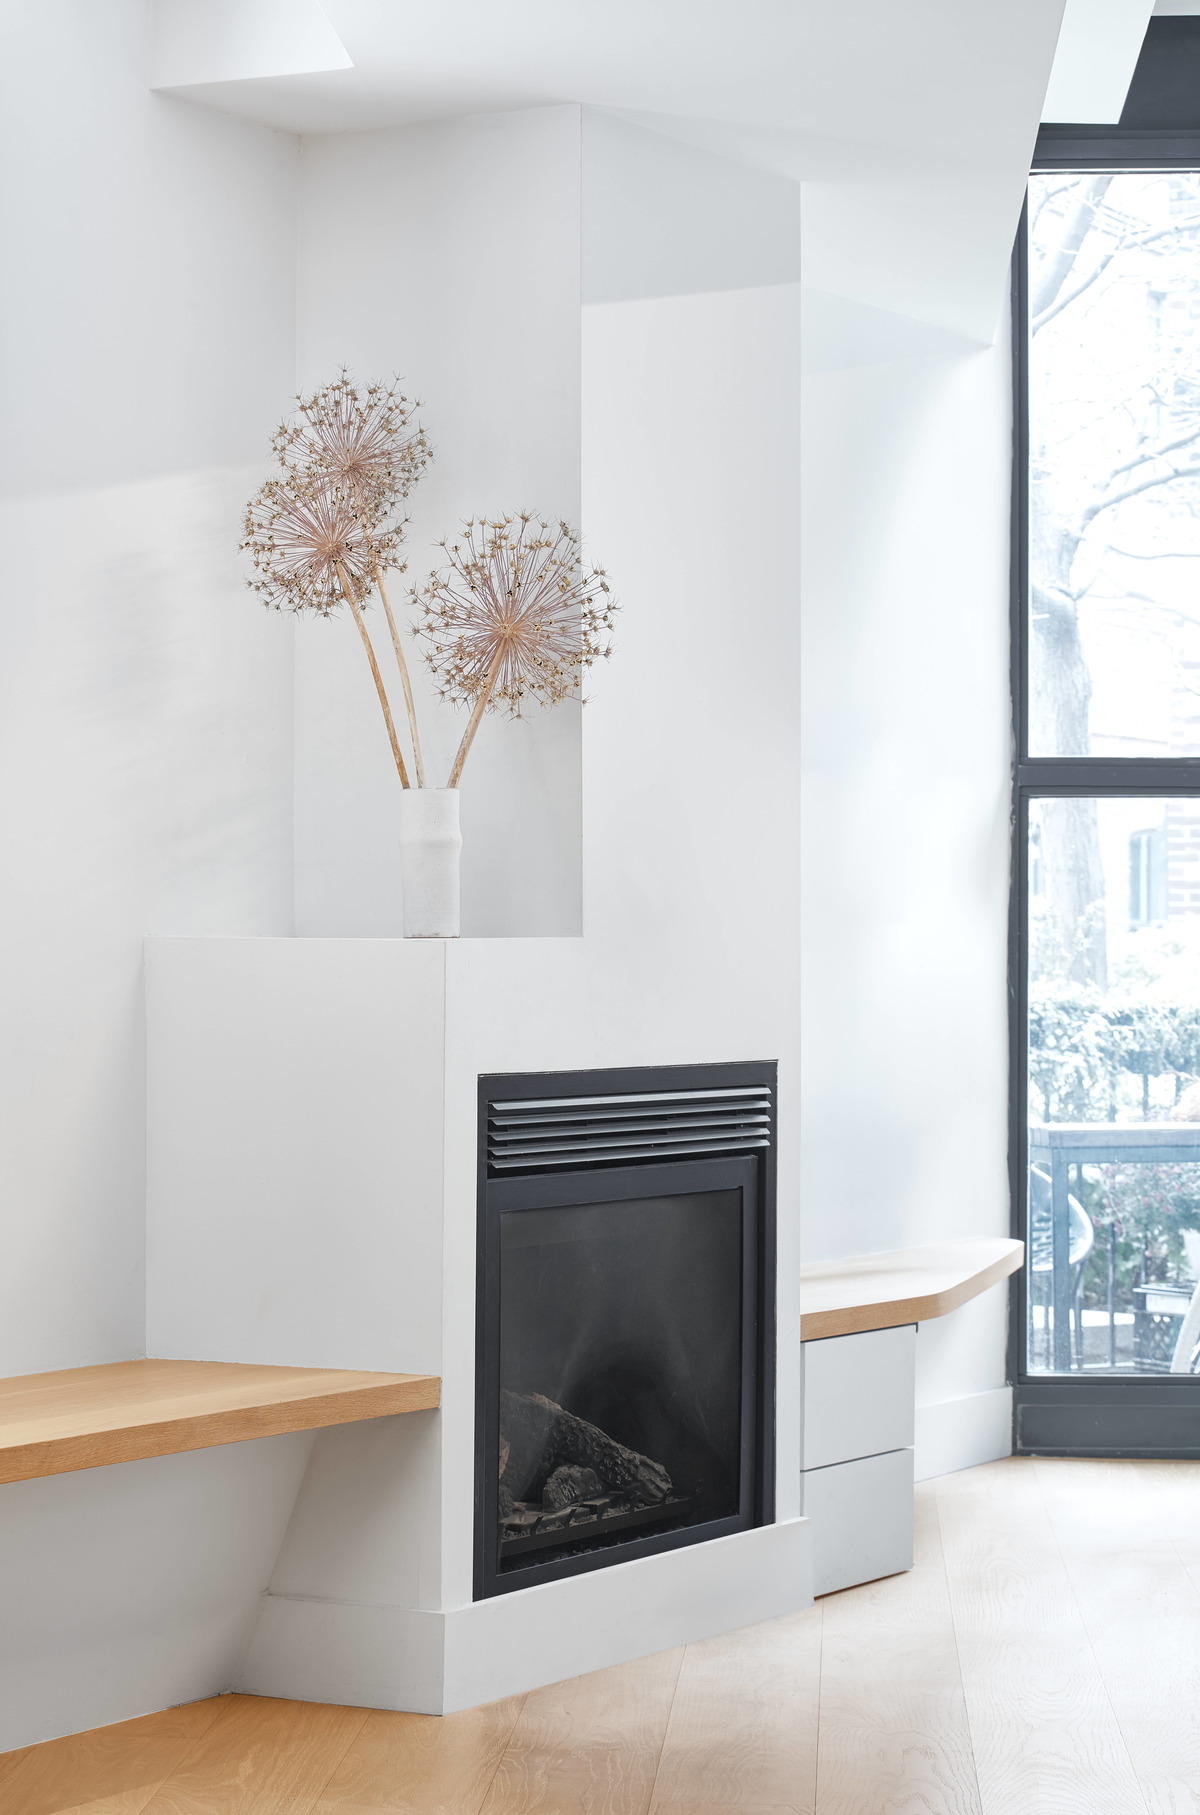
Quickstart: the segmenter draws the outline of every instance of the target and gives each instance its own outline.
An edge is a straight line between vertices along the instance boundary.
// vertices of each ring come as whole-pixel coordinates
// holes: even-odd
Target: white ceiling
[[[559,102],[579,102],[653,118],[807,175],[844,167],[847,144],[926,162],[948,152],[974,165],[1023,132],[1031,96],[1043,93],[1062,0],[736,0],[323,0],[155,0],[154,88],[190,89],[192,98],[298,133],[344,132]]]
[[[664,134],[812,184],[806,248],[808,282],[815,288],[982,343],[993,333],[1028,164],[1050,73],[1064,0],[323,0],[153,0],[153,86],[197,102],[301,134],[371,130],[459,115],[569,102],[613,110]]]

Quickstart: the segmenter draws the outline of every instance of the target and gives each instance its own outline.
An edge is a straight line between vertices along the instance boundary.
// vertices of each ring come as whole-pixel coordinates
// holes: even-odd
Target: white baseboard
[[[915,1408],[915,1481],[920,1481],[1009,1456],[1012,1452],[1012,1388],[1005,1386],[960,1398]]]
[[[240,1691],[266,1696],[431,1713],[448,1713],[782,1615],[812,1604],[811,1532],[808,1520],[796,1519],[442,1612],[314,1600],[267,1594],[237,1682]]]

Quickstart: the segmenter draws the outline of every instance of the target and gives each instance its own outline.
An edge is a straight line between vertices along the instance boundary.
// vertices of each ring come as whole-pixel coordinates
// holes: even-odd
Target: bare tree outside
[[[1031,420],[1031,584],[1033,629],[1038,646],[1032,669],[1031,754],[1090,754],[1091,677],[1080,637],[1080,606],[1106,578],[1110,594],[1129,580],[1113,570],[1112,556],[1158,563],[1173,555],[1200,556],[1200,173],[1035,176],[1031,189],[1030,252]],[[1162,608],[1151,579],[1138,601]]]
[[[1029,200],[1029,756],[1200,759],[1200,171],[1035,174]],[[1153,792],[1137,797],[1100,787],[1084,797],[1031,796],[1029,867],[1029,1365],[1032,1370],[1191,1371],[1200,1368],[1200,888],[1200,798]]]
[[[1030,751],[1031,755],[1168,754],[1154,737],[1151,749],[1135,748],[1134,728],[1113,730],[1118,747],[1098,751],[1092,719],[1097,648],[1088,649],[1084,622],[1089,600],[1143,608],[1145,634],[1161,640],[1166,618],[1185,634],[1200,627],[1195,601],[1180,600],[1171,565],[1200,557],[1200,175],[1185,173],[1053,175],[1035,176],[1030,189]],[[1072,980],[1107,983],[1103,872],[1094,803],[1069,799],[1046,803],[1043,829],[1050,912],[1059,922]]]

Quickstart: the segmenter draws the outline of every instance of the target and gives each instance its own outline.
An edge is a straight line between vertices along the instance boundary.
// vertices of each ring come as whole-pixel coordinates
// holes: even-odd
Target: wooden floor
[[[952,1475],[918,1489],[917,1566],[911,1573],[823,1599],[812,1611],[443,1719],[228,1695],[0,1757],[0,1812],[9,1815],[561,1815],[1045,1815],[1200,1815],[1200,1464],[1012,1461]]]

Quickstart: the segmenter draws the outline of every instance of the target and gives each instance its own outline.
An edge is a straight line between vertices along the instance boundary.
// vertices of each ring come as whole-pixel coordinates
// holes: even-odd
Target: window
[[[1129,862],[1130,894],[1130,930],[1165,924],[1168,912],[1167,901],[1168,851],[1166,825],[1161,818],[1157,826],[1133,832],[1130,837]]]
[[[1014,329],[1017,442],[1014,523],[1014,689],[1017,742],[1013,938],[1014,1070],[1013,1189],[1027,1251],[1012,1335],[1018,1451],[1200,1454],[1200,139],[1188,136],[1065,127],[1042,132],[1015,264]]]

